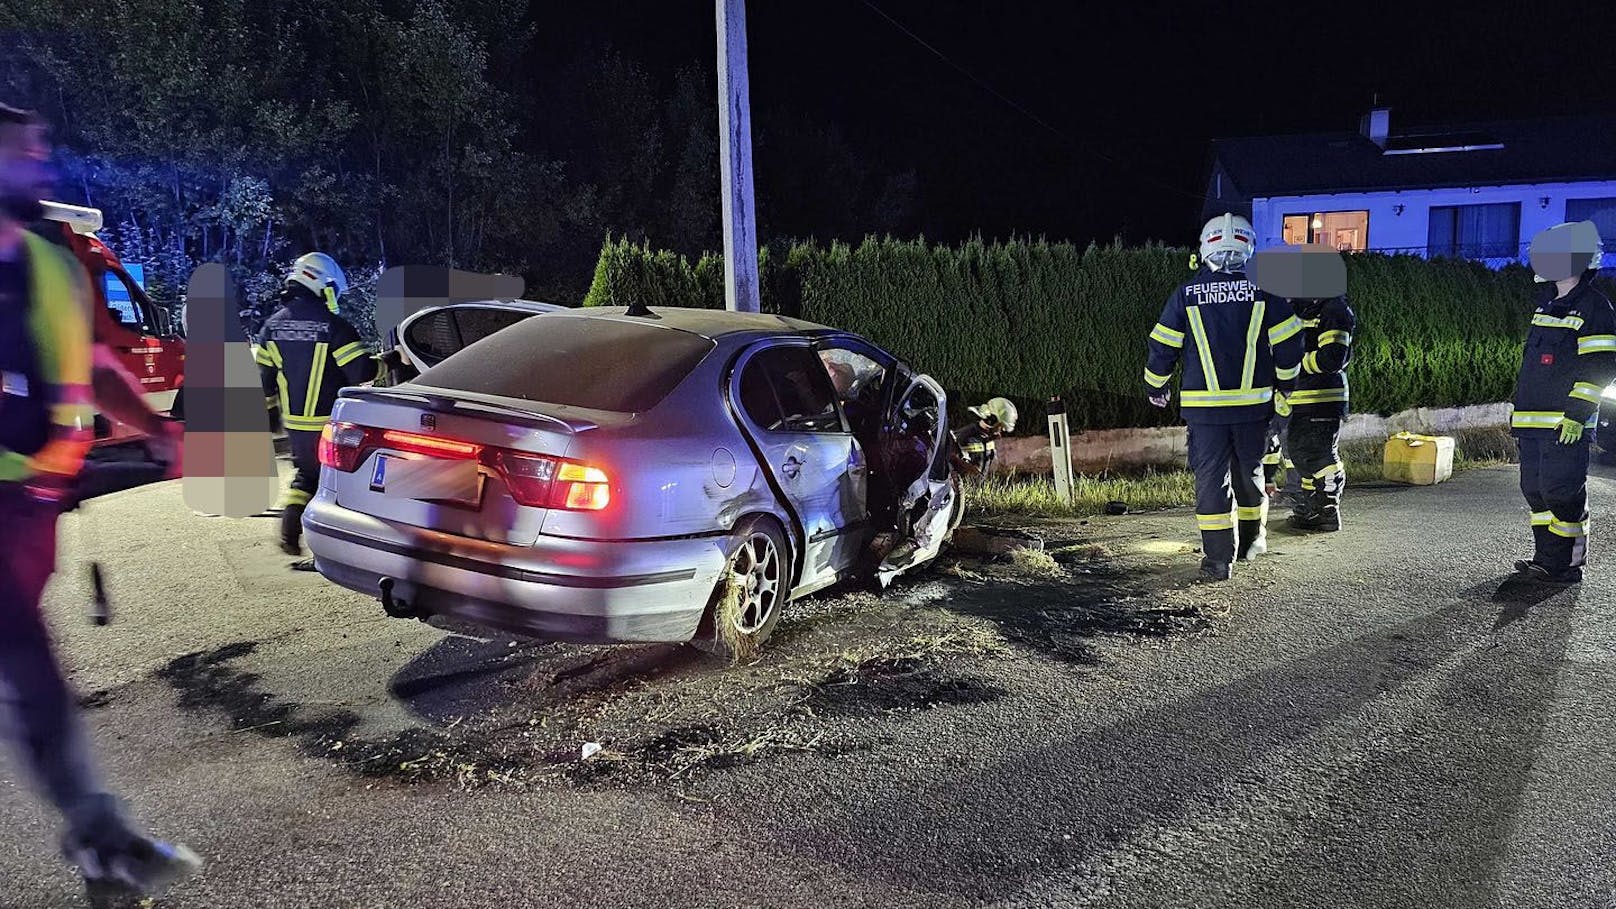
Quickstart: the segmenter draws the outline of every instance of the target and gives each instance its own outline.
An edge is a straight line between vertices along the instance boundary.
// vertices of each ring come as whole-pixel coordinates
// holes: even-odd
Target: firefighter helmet
[[[1002,397],[996,397],[977,407],[968,408],[969,412],[983,421],[1006,432],[1013,432],[1018,418],[1018,410],[1012,402]]]
[[[349,287],[348,281],[343,271],[333,258],[323,253],[311,252],[300,257],[295,261],[286,278],[286,283],[300,285],[325,302],[331,312],[337,312],[337,300]]]
[[[1255,235],[1250,223],[1243,217],[1228,212],[1210,219],[1201,231],[1199,245],[1199,259],[1215,271],[1240,271],[1255,251]]]
[[[1536,283],[1547,283],[1581,275],[1589,269],[1598,269],[1602,261],[1602,242],[1596,225],[1590,221],[1561,223],[1537,233],[1530,244],[1528,258],[1533,269]]]

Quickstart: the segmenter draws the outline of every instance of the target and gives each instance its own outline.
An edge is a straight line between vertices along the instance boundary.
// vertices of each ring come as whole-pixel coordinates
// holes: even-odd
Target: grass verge
[[[1109,501],[1125,501],[1131,510],[1156,510],[1180,505],[1193,499],[1194,489],[1193,476],[1185,470],[1152,469],[1133,474],[1113,473],[1078,477],[1073,502],[1068,504],[1058,497],[1052,480],[1047,477],[1015,474],[991,477],[967,488],[967,507],[971,512],[978,513],[1060,517],[1091,515],[1103,512]]]
[[[1148,468],[1129,472],[1118,471],[1078,477],[1072,503],[1061,502],[1049,477],[1026,475],[996,476],[967,488],[967,507],[976,514],[1045,517],[1080,517],[1103,513],[1109,501],[1125,502],[1130,511],[1149,511],[1192,504],[1194,496],[1193,474],[1181,469]],[[1517,446],[1506,428],[1463,430],[1456,434],[1455,471],[1515,463]],[[1382,481],[1383,442],[1363,441],[1343,446],[1342,457],[1347,469],[1349,485]]]

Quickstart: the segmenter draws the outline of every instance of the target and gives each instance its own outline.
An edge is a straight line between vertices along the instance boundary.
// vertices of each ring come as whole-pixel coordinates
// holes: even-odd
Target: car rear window
[[[415,384],[573,407],[627,413],[645,412],[655,406],[716,347],[712,340],[686,332],[614,320],[557,315],[532,317],[469,346],[421,374]]]

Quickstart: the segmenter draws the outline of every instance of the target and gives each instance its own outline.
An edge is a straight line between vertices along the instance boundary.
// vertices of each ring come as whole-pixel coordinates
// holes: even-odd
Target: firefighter
[[[116,354],[93,338],[90,297],[83,269],[56,246],[22,227],[41,216],[50,181],[49,148],[44,125],[34,114],[0,104],[0,694],[8,715],[0,727],[66,824],[62,849],[93,890],[155,895],[196,870],[200,860],[185,847],[164,843],[138,832],[101,779],[77,710],[77,701],[56,660],[42,606],[43,592],[56,565],[56,524],[90,446],[95,408],[171,447],[178,423],[166,423],[146,406],[132,377],[118,366]]]
[[[280,545],[288,555],[301,556],[301,517],[317,488],[319,474],[318,443],[341,387],[374,382],[384,377],[384,364],[370,353],[351,324],[338,315],[338,300],[349,285],[339,265],[325,253],[313,252],[298,258],[285,278],[279,309],[267,319],[253,347],[268,405],[279,410],[288,438],[295,472],[281,502]],[[314,570],[312,559],[295,563],[298,570]]]
[[[1349,392],[1345,369],[1351,358],[1355,315],[1344,296],[1323,299],[1293,301],[1294,309],[1304,328],[1304,354],[1295,389],[1286,397],[1290,411],[1286,436],[1286,453],[1300,477],[1301,494],[1288,521],[1293,528],[1309,531],[1337,531],[1341,528],[1340,504],[1345,482],[1345,469],[1339,454],[1339,436],[1348,411]]]
[[[1543,289],[1531,322],[1513,402],[1512,431],[1519,443],[1522,491],[1530,509],[1535,549],[1533,557],[1515,562],[1516,571],[1534,581],[1572,585],[1582,580],[1589,524],[1587,481],[1591,443],[1603,392],[1616,377],[1616,312],[1607,298],[1593,285],[1600,259],[1600,237],[1592,221],[1554,226],[1535,237],[1530,248],[1531,265]]]
[[[1254,250],[1254,234],[1246,219],[1226,213],[1210,220],[1201,231],[1197,273],[1170,295],[1148,340],[1148,360],[1144,377],[1153,406],[1168,406],[1172,373],[1182,358],[1180,411],[1188,426],[1189,463],[1196,477],[1196,511],[1202,542],[1201,581],[1218,581],[1230,579],[1235,559],[1251,561],[1266,551],[1264,465],[1269,423],[1278,397],[1288,391],[1301,366],[1301,326],[1286,301],[1260,291],[1243,273]]]
[[[969,408],[968,412],[978,419],[970,425],[954,432],[954,436],[967,464],[974,474],[984,476],[990,473],[996,460],[996,442],[1005,433],[1013,432],[1018,419],[1018,410],[1011,401],[1001,397],[995,397],[980,406]]]
[[[1288,473],[1295,473],[1301,489],[1294,498],[1290,526],[1303,531],[1336,531],[1341,528],[1340,503],[1346,475],[1339,454],[1339,435],[1348,410],[1349,391],[1345,369],[1351,358],[1355,316],[1346,299],[1346,269],[1340,252],[1324,244],[1279,247],[1258,253],[1252,264],[1252,277],[1261,290],[1289,301],[1303,328],[1301,370],[1292,392],[1277,405],[1284,420],[1282,459]],[[1270,449],[1270,462],[1281,452]]]

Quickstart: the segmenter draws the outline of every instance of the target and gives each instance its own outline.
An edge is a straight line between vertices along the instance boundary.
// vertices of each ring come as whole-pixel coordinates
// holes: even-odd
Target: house
[[[1616,117],[1578,117],[1497,122],[1452,127],[1393,130],[1388,109],[1378,108],[1365,115],[1357,132],[1220,139],[1214,142],[1204,217],[1232,210],[1251,219],[1259,249],[1284,243],[1323,242],[1342,250],[1466,257],[1497,265],[1523,261],[1532,237],[1542,229],[1567,221],[1593,220],[1605,241],[1604,266],[1616,266]]]

